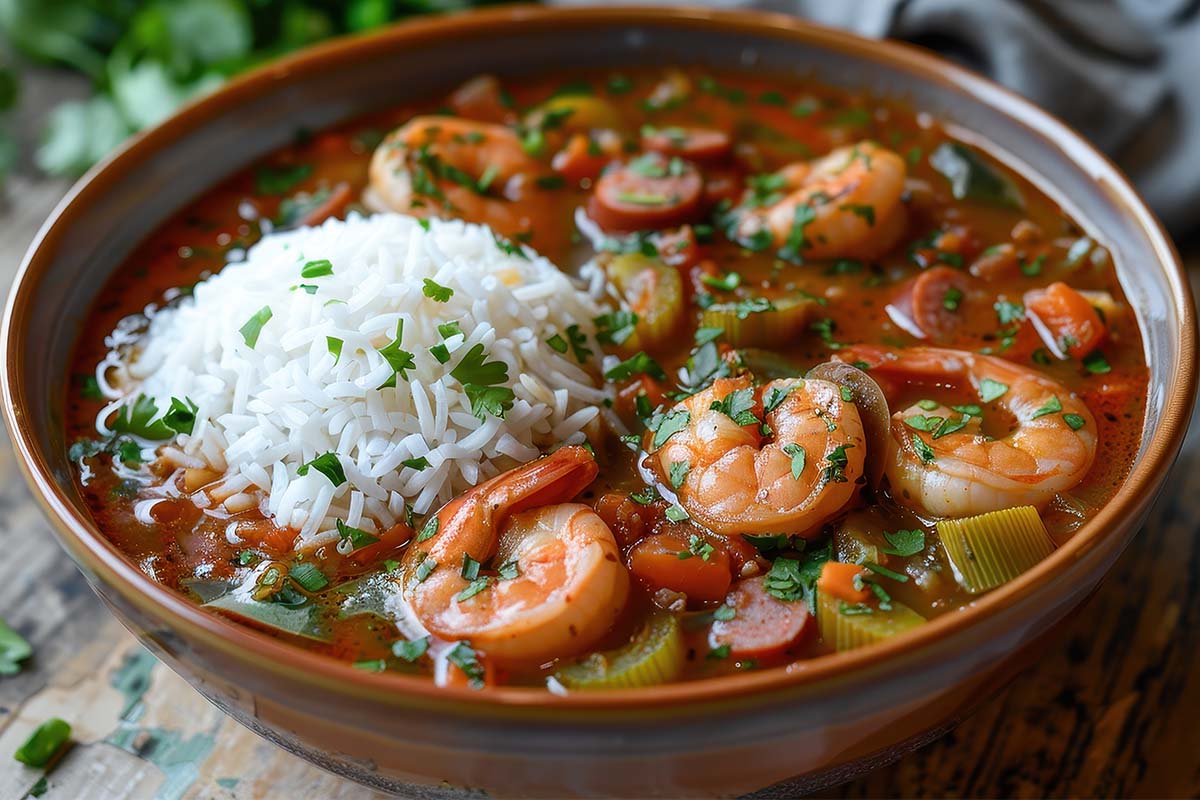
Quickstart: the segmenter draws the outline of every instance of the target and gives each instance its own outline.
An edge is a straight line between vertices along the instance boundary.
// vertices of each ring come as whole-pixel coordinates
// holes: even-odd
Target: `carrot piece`
[[[734,612],[732,618],[715,620],[710,628],[709,643],[713,649],[728,645],[730,655],[736,658],[749,657],[761,658],[778,655],[797,644],[815,626],[809,623],[812,618],[803,600],[783,601],[766,592],[764,577],[758,577],[739,582],[726,600],[726,605],[732,607]]]
[[[1102,343],[1106,336],[1106,328],[1097,311],[1084,296],[1063,282],[1056,282],[1043,289],[1035,289],[1025,293],[1024,300],[1027,315],[1049,349],[1060,358],[1086,356]]]
[[[298,223],[303,226],[315,226],[329,218],[342,215],[352,199],[353,194],[349,184],[343,182],[337,184],[330,192],[329,196],[320,204],[307,213]]]
[[[828,561],[823,566],[821,574],[817,582],[817,588],[819,592],[835,597],[849,604],[859,604],[864,603],[872,596],[870,591],[866,588],[858,589],[854,588],[854,579],[867,573],[866,568],[855,564]]]
[[[237,536],[245,541],[260,545],[276,553],[285,554],[290,552],[297,533],[294,529],[276,526],[271,519],[258,519],[239,521],[236,530]]]
[[[699,247],[693,229],[689,224],[675,230],[660,232],[658,238],[658,249],[660,258],[666,263],[681,270],[686,270],[699,260]]]
[[[667,589],[686,594],[690,600],[703,602],[720,600],[725,597],[732,579],[729,555],[720,541],[708,539],[698,533],[688,534],[671,531],[648,536],[635,545],[629,555],[630,571],[653,589]]]

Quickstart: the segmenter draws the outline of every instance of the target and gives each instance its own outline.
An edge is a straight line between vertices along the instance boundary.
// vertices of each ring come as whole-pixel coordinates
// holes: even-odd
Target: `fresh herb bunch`
[[[90,99],[65,102],[51,111],[35,159],[38,167],[53,175],[79,175],[134,132],[163,120],[187,99],[214,89],[229,76],[315,42],[344,33],[365,31],[414,14],[450,11],[486,4],[489,0],[0,0],[0,27],[12,51],[32,61],[61,66],[89,76],[96,90]],[[0,65],[0,114],[15,105],[19,76],[13,68]],[[14,139],[9,131],[0,130],[0,178],[10,169],[17,153]]]

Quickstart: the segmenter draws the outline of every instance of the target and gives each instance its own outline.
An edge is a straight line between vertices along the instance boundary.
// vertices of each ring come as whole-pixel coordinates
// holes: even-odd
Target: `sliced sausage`
[[[712,648],[728,646],[731,657],[740,658],[750,657],[759,658],[779,655],[798,644],[815,626],[806,604],[803,600],[783,601],[769,594],[765,588],[765,578],[757,577],[739,582],[725,601],[735,612],[731,619],[716,619],[710,628],[709,643]]]
[[[669,159],[659,154],[645,154],[634,161],[611,170],[598,180],[589,203],[589,214],[600,227],[608,231],[629,232],[679,226],[697,218],[702,214],[703,179],[694,165],[679,158]]]
[[[726,159],[731,154],[732,140],[728,134],[720,130],[703,128],[665,127],[667,128],[647,128],[642,130],[641,141],[644,149],[661,153],[670,156],[677,156],[701,163],[709,163]]]

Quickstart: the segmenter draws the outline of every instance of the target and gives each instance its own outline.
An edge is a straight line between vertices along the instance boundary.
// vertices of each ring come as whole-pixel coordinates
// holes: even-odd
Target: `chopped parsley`
[[[1044,263],[1046,260],[1046,255],[1039,255],[1031,261],[1027,263],[1022,261],[1020,265],[1020,270],[1025,276],[1033,277],[1041,274]]]
[[[875,222],[875,210],[873,206],[860,204],[844,204],[838,208],[842,211],[848,211],[865,220],[870,226],[874,226]]]
[[[679,505],[675,504],[667,508],[665,515],[667,519],[673,522],[683,522],[689,518],[688,512]],[[681,558],[686,557],[690,557],[691,553],[686,556],[680,553]]]
[[[422,291],[425,296],[437,302],[445,303],[453,296],[454,292],[452,288],[442,285],[426,277],[423,281],[423,287]]]
[[[958,310],[965,294],[959,288],[951,286],[943,293],[942,304],[943,308],[949,311],[953,312]]]
[[[993,307],[996,312],[1000,324],[1007,325],[1024,320],[1024,309],[1022,305],[1003,300],[999,300],[994,303]]]
[[[358,528],[349,525],[338,519],[336,522],[336,528],[341,540],[350,542],[352,549],[355,550],[377,543],[379,538],[368,532]]]
[[[183,400],[172,396],[169,408],[162,418],[162,423],[178,434],[192,434],[198,409],[195,403],[185,396]]]
[[[1063,409],[1060,399],[1056,396],[1053,396],[1032,414],[1031,419],[1035,419],[1062,411]]]
[[[485,670],[478,658],[477,652],[471,648],[467,641],[459,641],[446,655],[447,661],[460,669],[468,679],[468,685],[474,689],[482,689],[485,684]]]
[[[430,517],[417,536],[415,540],[418,543],[428,540],[437,534],[440,523],[439,518],[437,515]]]
[[[981,380],[979,390],[981,400],[985,403],[990,403],[1006,394],[1009,388],[1006,384],[997,381],[990,378],[985,378]]]
[[[67,741],[71,733],[71,725],[59,718],[51,718],[38,726],[14,753],[14,759],[28,766],[38,768],[46,766]]]
[[[884,532],[884,537],[891,546],[882,548],[883,553],[904,557],[912,556],[924,550],[926,544],[924,531],[920,529],[909,530],[901,529],[894,532]]]
[[[834,449],[826,458],[828,465],[822,472],[822,479],[827,483],[842,483],[847,481],[844,471],[848,464],[848,458],[845,451],[855,446],[848,444],[843,444]]]
[[[918,436],[913,435],[911,439],[913,446],[923,463],[929,463],[935,460],[936,456],[933,450],[928,443]]]
[[[667,376],[665,372],[657,362],[643,351],[639,351],[638,353],[608,370],[603,376],[610,381],[621,381],[626,380],[638,374],[646,374],[660,380],[665,380]]]
[[[831,318],[824,318],[814,322],[810,325],[810,329],[817,333],[824,342],[828,348],[835,350],[845,347],[844,343],[838,342],[835,338],[836,323]]]
[[[335,360],[335,365],[340,361],[340,357],[344,346],[344,340],[336,337],[328,336],[326,338],[328,352],[334,356]]]
[[[791,261],[802,261],[802,250],[810,245],[806,242],[805,227],[815,220],[816,212],[808,203],[797,205],[787,239],[778,253],[780,258]]]
[[[668,471],[668,476],[669,482],[672,488],[678,490],[683,484],[687,476],[691,469],[691,464],[687,461],[678,461],[670,463]]]
[[[515,401],[515,395],[511,388],[500,385],[508,381],[507,365],[500,361],[487,361],[483,343],[476,343],[464,356],[450,374],[462,384],[472,407],[472,413],[481,419],[487,414],[502,418]]]
[[[737,289],[741,284],[742,279],[740,273],[734,271],[726,273],[719,278],[709,275],[702,275],[701,281],[706,285],[722,291],[731,292]]]
[[[296,165],[276,167],[262,166],[255,171],[255,183],[256,193],[262,195],[280,195],[288,192],[311,175],[313,168],[311,164],[302,163]]]
[[[763,399],[764,405],[764,412],[769,413],[775,410],[786,398],[797,387],[780,388],[776,386],[771,388],[766,394]]]
[[[652,440],[652,448],[657,449],[674,435],[687,427],[691,420],[690,412],[685,409],[679,409],[662,414],[657,414],[650,421],[648,425],[655,434]]]
[[[423,656],[427,652],[431,638],[427,636],[419,639],[411,640],[400,640],[392,644],[392,652],[396,657],[408,662],[414,662]]]
[[[272,309],[268,306],[264,306],[255,312],[239,330],[246,345],[252,349],[255,347],[262,329],[273,316]]]
[[[710,409],[723,413],[739,425],[750,425],[760,422],[753,412],[755,402],[752,388],[747,387],[733,391],[718,401],[713,401],[710,405]]]
[[[308,261],[304,264],[301,270],[301,278],[313,278],[332,275],[333,271],[331,260],[326,259]]]
[[[300,466],[297,471],[298,476],[306,476],[311,469],[315,469],[326,477],[336,488],[346,482],[345,472],[337,454],[333,452],[327,452]]]
[[[597,329],[596,337],[599,342],[607,344],[621,345],[635,333],[638,315],[630,311],[619,310],[607,313],[596,317],[593,321]]]
[[[904,574],[898,573],[882,566],[869,561],[865,561],[863,566],[875,573],[899,582],[908,582],[909,576]]]
[[[831,544],[827,542],[823,547],[805,552],[799,560],[785,557],[776,558],[764,579],[764,587],[769,594],[786,602],[792,602],[803,599],[811,610],[815,607],[815,584],[820,575],[823,564],[831,558]]]
[[[438,566],[436,560],[430,558],[424,554],[422,559],[418,565],[414,575],[418,583],[424,582],[429,576]]]
[[[9,676],[17,674],[20,670],[20,662],[30,657],[34,653],[28,641],[0,619],[0,675]]]
[[[421,456],[419,457],[406,459],[401,462],[401,465],[405,467],[410,468],[418,472],[422,471],[431,465],[426,456]]]
[[[578,325],[573,324],[566,327],[566,332],[568,341],[571,347],[572,352],[579,363],[583,364],[593,355],[593,351],[586,346],[587,339],[585,334],[581,331]]]
[[[794,443],[788,443],[783,446],[782,451],[791,457],[791,472],[792,476],[795,480],[799,480],[803,472],[806,465],[806,450],[801,446]]]
[[[400,379],[408,380],[407,371],[416,367],[414,354],[401,348],[401,344],[403,336],[404,321],[402,317],[398,322],[395,339],[383,348],[377,350],[393,370],[392,374],[379,388],[396,387],[397,375]]]
[[[1106,374],[1111,372],[1111,366],[1104,355],[1100,350],[1095,350],[1082,359],[1082,364],[1089,373],[1096,374]]]
[[[469,599],[487,589],[491,584],[492,580],[490,576],[485,576],[474,579],[466,587],[454,596],[455,602],[461,602]]]
[[[1086,425],[1086,419],[1080,415],[1072,413],[1063,414],[1063,421],[1073,430],[1078,431]]]

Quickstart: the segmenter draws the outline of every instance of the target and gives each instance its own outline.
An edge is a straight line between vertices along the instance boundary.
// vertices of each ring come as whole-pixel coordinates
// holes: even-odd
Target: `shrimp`
[[[599,471],[593,456],[581,447],[567,446],[549,456],[504,473],[472,489],[444,506],[405,553],[404,596],[417,619],[432,633],[448,641],[465,640],[498,662],[538,663],[586,650],[608,631],[625,606],[630,580],[609,527],[587,506],[568,502],[593,481]],[[492,562],[501,567],[498,576],[463,577]]]
[[[1000,358],[956,350],[928,347],[894,349],[860,344],[838,352],[839,360],[865,362],[891,398],[912,394],[910,386],[946,387],[971,394],[971,403],[949,406],[926,399],[893,414],[886,472],[893,496],[902,503],[936,517],[969,516],[1022,505],[1044,506],[1058,493],[1071,489],[1085,476],[1095,458],[1097,441],[1095,420],[1084,402],[1060,383],[1036,371]]]
[[[419,116],[389,134],[376,150],[369,166],[369,186],[364,195],[364,203],[373,210],[401,212],[421,216],[437,215],[485,224],[508,236],[526,233],[551,210],[546,192],[537,192],[534,180],[546,170],[522,150],[517,134],[505,126],[453,117]]]
[[[738,239],[749,240],[764,231],[770,232],[774,246],[797,248],[797,255],[813,259],[836,258],[874,258],[890,250],[905,232],[907,225],[907,212],[902,201],[907,171],[903,157],[868,140],[854,145],[841,147],[814,161],[792,163],[775,174],[783,184],[782,198],[767,206],[749,209],[737,224]]]
[[[853,500],[864,472],[865,440],[861,419],[854,405],[843,400],[841,386],[825,380],[779,379],[757,388],[745,377],[717,379],[711,387],[683,400],[665,415],[657,431],[647,433],[649,465],[665,483],[674,486],[678,501],[694,521],[719,534],[812,534]]]

